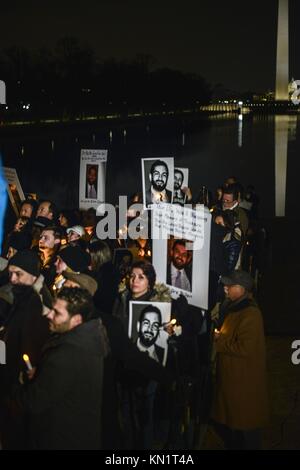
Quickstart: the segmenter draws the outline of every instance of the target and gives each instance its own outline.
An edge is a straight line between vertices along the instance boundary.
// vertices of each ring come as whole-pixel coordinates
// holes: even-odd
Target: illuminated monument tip
[[[289,74],[289,32],[288,9],[288,0],[278,0],[278,16],[277,39],[277,50],[276,73],[276,85],[275,100],[288,100],[289,96],[288,94]]]

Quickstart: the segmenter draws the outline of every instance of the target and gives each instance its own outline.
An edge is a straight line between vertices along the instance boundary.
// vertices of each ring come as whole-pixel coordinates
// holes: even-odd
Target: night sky
[[[65,36],[73,36],[94,49],[99,59],[114,57],[118,59],[133,59],[135,55],[140,53],[152,55],[156,60],[153,68],[168,67],[187,72],[201,73],[211,84],[221,83],[226,87],[237,91],[274,89],[275,73],[277,12],[277,0],[252,0],[248,2],[240,0],[215,1],[209,0],[86,0],[82,2],[64,1],[39,2],[30,0],[20,2],[12,0],[1,6],[1,49],[14,44],[33,49],[43,46],[54,47],[58,39]],[[290,0],[290,76],[300,80],[300,44],[297,20],[300,28],[300,1]]]

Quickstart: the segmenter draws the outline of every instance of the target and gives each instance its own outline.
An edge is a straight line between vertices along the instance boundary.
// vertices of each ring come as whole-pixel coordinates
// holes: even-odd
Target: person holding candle
[[[45,346],[42,358],[38,366],[33,380],[26,384],[16,387],[13,394],[15,403],[28,414],[30,435],[29,449],[44,450],[98,450],[102,448],[101,439],[101,421],[103,374],[103,361],[110,349],[106,329],[100,319],[91,319],[94,312],[94,307],[91,294],[87,290],[76,287],[64,287],[57,295],[52,308],[47,315],[50,330],[54,333]]]
[[[221,308],[222,318],[218,325],[218,329],[214,333],[214,343],[217,354],[217,368],[215,394],[212,416],[216,424],[216,429],[224,440],[226,448],[231,449],[256,450],[261,448],[261,429],[268,421],[268,403],[266,377],[265,341],[262,315],[251,295],[253,287],[253,280],[248,272],[236,270],[227,276],[221,276],[226,298]]]
[[[8,304],[0,303],[0,309],[5,309],[5,318],[2,325],[2,338],[6,345],[6,364],[0,367],[3,415],[2,444],[4,449],[23,449],[26,441],[26,424],[22,415],[11,414],[11,410],[6,407],[5,400],[12,386],[18,383],[20,372],[25,371],[26,367],[22,357],[24,353],[28,355],[34,367],[40,359],[42,349],[49,336],[49,330],[47,318],[43,314],[46,310],[46,302],[48,307],[51,305],[52,299],[40,273],[40,262],[37,254],[30,250],[23,250],[16,253],[9,261],[8,267],[12,297],[12,304]]]

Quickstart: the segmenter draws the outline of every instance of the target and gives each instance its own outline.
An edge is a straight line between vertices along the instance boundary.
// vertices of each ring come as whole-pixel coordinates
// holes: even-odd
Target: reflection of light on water
[[[96,137],[94,133],[92,136],[93,143],[95,143],[95,139]]]
[[[21,154],[23,157],[25,150],[24,146],[21,146]]]
[[[112,142],[112,138],[113,134],[111,130],[109,133],[109,140],[111,144]]]
[[[286,194],[286,185],[287,163],[288,140],[290,136],[293,136],[297,125],[297,116],[276,115],[275,118],[275,215],[280,217],[285,216]]]
[[[185,146],[185,134],[183,131],[182,136],[182,146]]]
[[[55,145],[55,144],[54,140],[51,140],[51,147],[52,151],[54,151]]]
[[[124,144],[126,143],[126,139],[127,133],[126,129],[123,130]]]
[[[243,133],[242,135],[243,129],[243,116],[242,114],[238,114],[238,147],[242,147],[242,141]]]

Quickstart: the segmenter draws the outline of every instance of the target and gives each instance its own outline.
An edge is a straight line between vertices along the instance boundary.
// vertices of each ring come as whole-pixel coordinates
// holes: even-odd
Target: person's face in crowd
[[[149,282],[146,276],[140,268],[134,268],[131,273],[130,278],[130,289],[134,298],[137,298],[143,295],[148,291],[149,287]]]
[[[146,312],[141,322],[139,332],[140,340],[143,345],[148,348],[153,345],[156,341],[159,333],[160,324],[160,320],[159,316],[157,312]]]
[[[72,329],[76,326],[82,323],[81,315],[77,314],[73,316],[70,316],[67,309],[67,301],[58,298],[54,303],[52,310],[48,313],[47,317],[49,321],[49,325],[50,331],[61,334],[66,332]]]
[[[8,249],[6,257],[8,260],[17,253],[17,250],[14,248],[10,246]]]
[[[61,273],[67,269],[67,267],[66,263],[62,260],[60,256],[57,256],[57,258],[54,264],[55,264],[56,269],[56,273],[59,274],[63,274]]]
[[[67,237],[68,243],[78,240],[81,238],[79,234],[71,230],[67,235]]]
[[[50,207],[51,203],[49,202],[44,202],[39,205],[36,216],[39,217],[44,217],[50,219],[48,220],[53,220],[53,214],[50,210]]]
[[[29,286],[33,285],[37,278],[37,277],[31,274],[16,266],[12,265],[8,266],[10,282],[13,286],[16,285],[25,285]]]
[[[231,209],[236,202],[233,198],[233,194],[228,194],[224,193],[222,198],[222,202],[223,210],[230,209]]]
[[[224,287],[224,291],[227,298],[228,298],[232,301],[238,300],[240,298],[245,294],[245,288],[239,285],[225,285]]]
[[[58,219],[59,221],[60,226],[65,227],[67,228],[68,226],[68,221],[66,217],[62,214],[60,214]]]
[[[28,217],[30,218],[32,216],[33,208],[30,204],[26,203],[24,203],[21,208],[20,213],[20,217]]]
[[[90,185],[94,185],[97,179],[97,174],[96,169],[92,168],[90,168],[87,175],[87,180]]]
[[[165,189],[167,184],[168,178],[168,169],[163,165],[157,165],[154,169],[150,176],[150,180],[154,190],[161,192]]]
[[[176,269],[180,270],[184,268],[190,261],[191,257],[191,255],[184,245],[178,244],[176,244],[171,253],[173,263]]]
[[[17,220],[17,221],[14,227],[14,231],[19,232],[21,231],[23,227],[27,224],[27,221],[26,221],[20,217]]]
[[[174,174],[174,188],[176,191],[180,189],[182,185],[183,181],[183,178],[181,174],[182,173],[176,172]]]
[[[43,230],[40,237],[39,242],[39,248],[40,250],[47,249],[53,249],[54,247],[60,243],[60,241],[59,239],[55,239],[54,234],[52,230]]]

